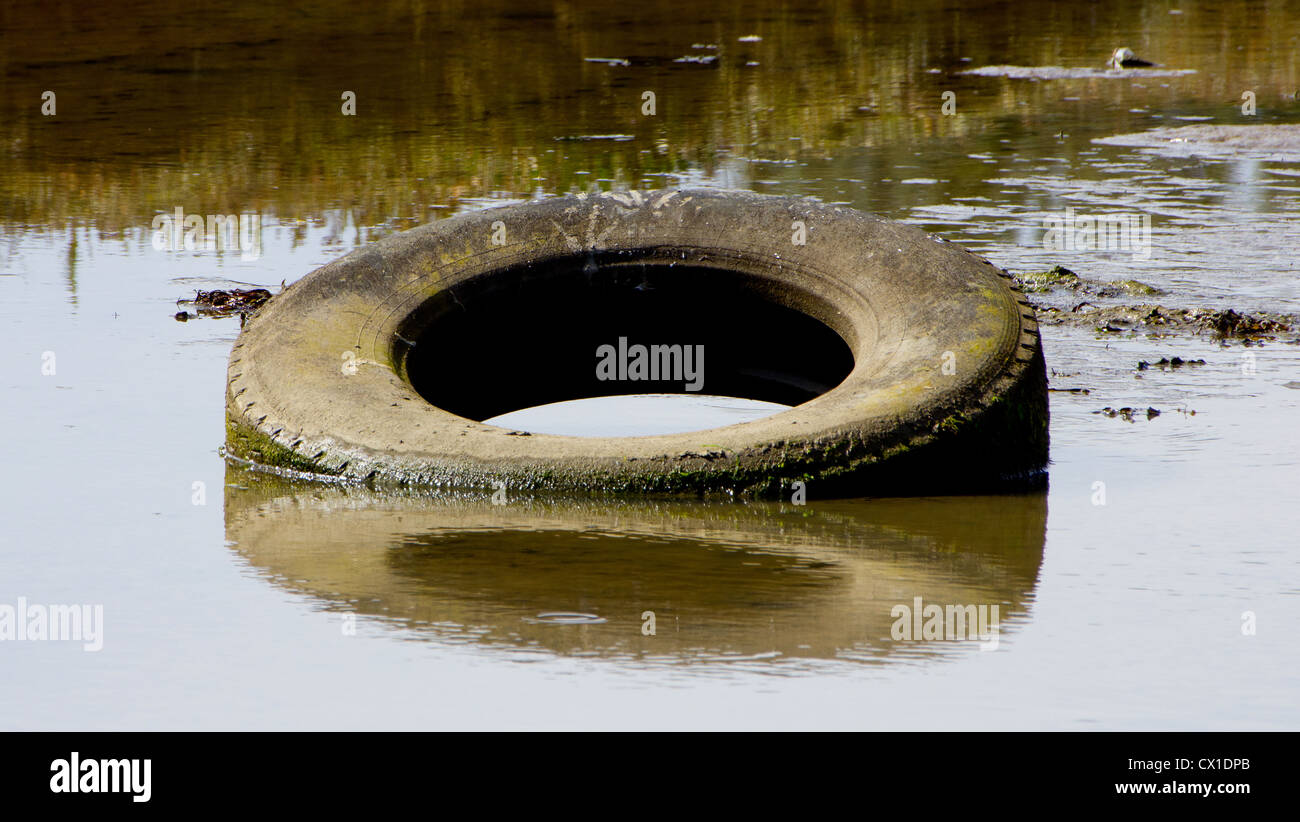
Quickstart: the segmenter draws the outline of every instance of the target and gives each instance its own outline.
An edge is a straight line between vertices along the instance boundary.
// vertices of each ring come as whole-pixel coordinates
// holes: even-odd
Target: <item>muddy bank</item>
[[[1225,344],[1234,341],[1247,345],[1265,341],[1300,342],[1300,335],[1296,331],[1298,319],[1293,315],[1264,312],[1238,312],[1232,309],[1221,310],[1197,307],[1187,308],[1173,308],[1150,303],[1098,307],[1085,302],[1068,309],[1051,306],[1037,308],[1040,323],[1046,325],[1072,325],[1092,328],[1100,333],[1114,334],[1127,333],[1151,336],[1206,335]]]
[[[1230,159],[1249,159],[1288,162],[1300,162],[1300,124],[1224,125],[1202,125],[1158,128],[1143,132],[1123,134],[1093,139],[1096,144],[1133,147],[1153,150],[1171,156],[1199,156]]]
[[[1034,80],[1112,79],[1117,80],[1179,77],[1196,74],[1196,69],[1139,68],[1117,69],[1106,67],[1016,66],[1010,65],[988,65],[960,72],[964,75]]]
[[[1198,307],[1171,307],[1148,301],[1137,303],[1123,301],[1127,297],[1163,295],[1161,290],[1136,280],[1103,281],[1084,278],[1066,268],[1058,266],[1046,271],[1015,274],[1014,278],[1034,306],[1041,324],[1090,328],[1100,333],[1154,336],[1205,335],[1224,342],[1235,341],[1247,346],[1264,341],[1300,342],[1300,316],[1282,313]]]

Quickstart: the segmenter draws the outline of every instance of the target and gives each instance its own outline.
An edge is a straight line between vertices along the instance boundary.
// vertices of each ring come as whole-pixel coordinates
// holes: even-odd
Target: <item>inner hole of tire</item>
[[[813,314],[835,316],[824,301],[740,272],[706,266],[635,259],[596,260],[590,257],[537,263],[476,277],[425,302],[400,325],[392,352],[412,387],[427,401],[454,414],[480,421],[513,411],[564,401],[619,395],[697,393],[799,405],[832,389],[846,378],[855,364],[851,348],[839,334]],[[634,365],[625,378],[603,379],[597,364],[610,356],[631,366],[638,344],[660,360],[658,379],[634,379]],[[695,373],[669,373],[668,363],[686,356]]]

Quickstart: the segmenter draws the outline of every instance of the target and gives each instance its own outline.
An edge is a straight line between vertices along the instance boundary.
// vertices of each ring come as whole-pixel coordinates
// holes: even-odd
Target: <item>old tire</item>
[[[814,497],[994,490],[1043,482],[1048,446],[1045,367],[1034,313],[1003,271],[965,250],[894,222],[818,201],[713,190],[614,193],[546,199],[460,215],[385,238],[306,275],[250,317],[231,353],[226,394],[229,455],[261,466],[382,484],[601,492],[775,495],[800,480]],[[529,435],[476,422],[506,410],[603,393],[642,393],[651,385],[596,383],[594,350],[628,328],[650,343],[706,344],[704,391],[799,403],[766,419],[704,431],[630,439]]]

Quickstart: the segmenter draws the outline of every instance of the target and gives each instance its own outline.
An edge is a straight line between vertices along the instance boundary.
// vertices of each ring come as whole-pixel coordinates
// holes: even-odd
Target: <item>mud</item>
[[[1159,128],[1143,132],[1123,134],[1093,139],[1096,144],[1134,147],[1152,150],[1162,154],[1181,157],[1196,156],[1231,159],[1250,159],[1300,163],[1300,124],[1222,125],[1204,125]]]
[[[1300,316],[1282,313],[1199,307],[1171,307],[1153,303],[1107,303],[1127,295],[1161,294],[1160,290],[1135,280],[1101,281],[1084,278],[1066,268],[1056,266],[1049,270],[1015,275],[1016,282],[1030,298],[1041,324],[1090,328],[1099,333],[1155,336],[1206,335],[1221,341],[1238,341],[1245,345],[1267,341],[1300,342]],[[1098,301],[1076,300],[1079,296],[1093,297]],[[1162,363],[1177,367],[1186,361]]]

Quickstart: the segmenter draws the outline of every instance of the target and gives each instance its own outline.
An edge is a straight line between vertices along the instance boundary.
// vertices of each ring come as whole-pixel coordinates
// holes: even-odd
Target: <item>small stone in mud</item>
[[[179,321],[184,322],[189,320],[191,316],[185,311],[180,311],[175,314],[174,318]]]
[[[1060,266],[1042,272],[1027,272],[1014,277],[1022,291],[1029,293],[1039,293],[1061,288],[1101,297],[1114,297],[1122,295],[1136,295],[1147,296],[1163,294],[1162,290],[1137,280],[1119,280],[1106,282],[1082,278],[1075,272]]]
[[[1046,291],[1058,286],[1077,288],[1079,284],[1079,278],[1077,273],[1058,265],[1045,272],[1029,272],[1015,278],[1023,290],[1029,292]]]
[[[1154,287],[1136,280],[1113,281],[1112,285],[1127,293],[1137,295],[1157,295],[1163,293],[1160,289]]]
[[[1101,283],[1081,280],[1079,290],[1101,297],[1110,298],[1126,295],[1150,296],[1165,293],[1159,289],[1136,280],[1113,281],[1106,283]]]

